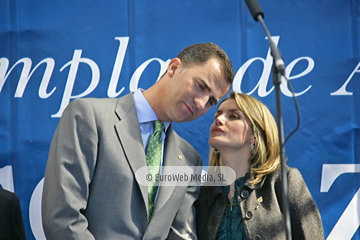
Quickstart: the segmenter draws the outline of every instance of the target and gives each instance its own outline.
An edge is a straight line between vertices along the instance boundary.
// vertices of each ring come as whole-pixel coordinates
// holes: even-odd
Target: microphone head
[[[261,16],[263,19],[264,17],[264,13],[259,5],[257,0],[245,0],[246,3],[250,12],[253,17],[255,21],[259,21],[258,17]]]

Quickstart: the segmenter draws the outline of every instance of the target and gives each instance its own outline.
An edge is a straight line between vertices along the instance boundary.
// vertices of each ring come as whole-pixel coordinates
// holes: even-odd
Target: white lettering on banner
[[[84,97],[92,92],[98,85],[100,78],[100,71],[98,65],[90,58],[81,58],[82,50],[74,50],[73,59],[67,63],[60,69],[61,73],[66,67],[70,66],[70,68],[64,91],[58,112],[50,116],[52,117],[61,117],[63,111],[70,101],[72,99]],[[45,71],[38,92],[40,98],[48,98],[56,91],[56,86],[50,91],[47,90],[55,65],[55,60],[51,58],[46,58],[39,62],[31,72],[32,60],[29,58],[23,58],[17,61],[8,72],[9,60],[6,58],[0,58],[0,92],[13,69],[22,62],[23,67],[14,97],[21,98],[34,71],[42,64],[46,64]],[[250,59],[244,63],[236,73],[233,84],[233,90],[241,93],[241,86],[244,75],[249,66],[256,61],[260,61],[264,64],[262,74],[256,86],[248,94],[253,93],[257,88],[259,97],[265,97],[271,93],[274,87],[267,91],[266,88],[268,84],[272,65],[273,63],[270,48],[267,53],[266,59],[259,57]],[[128,47],[129,37],[114,37],[120,42],[107,92],[108,97],[117,97],[126,89],[123,87],[118,91],[116,91],[122,69],[127,48]],[[298,79],[306,75],[312,71],[314,67],[314,60],[309,57],[301,57],[292,61],[286,68],[286,77],[290,80]],[[91,69],[91,81],[88,87],[83,93],[76,95],[72,95],[78,69],[80,63],[86,63]],[[129,84],[130,91],[134,91],[137,89],[140,77],[148,65],[153,61],[159,62],[160,68],[158,79],[166,69],[170,60],[164,61],[158,58],[152,58],[147,60],[136,69],[131,78]],[[346,87],[354,75],[360,72],[360,62],[342,87],[337,91],[329,95],[352,95],[352,93],[346,91]],[[301,61],[307,61],[307,68],[302,72],[291,77],[291,73],[296,64]],[[292,95],[288,88],[286,81],[283,78],[280,87],[282,93],[287,96],[291,97]],[[309,85],[307,88],[300,92],[295,93],[296,97],[305,94],[313,85]],[[280,37],[276,35],[273,39],[275,44],[278,45]]]
[[[313,59],[309,57],[301,57],[297,59],[296,59],[289,64],[286,68],[285,70],[285,74],[288,80],[290,81],[290,80],[302,77],[309,73],[313,70],[315,64]],[[307,67],[303,72],[298,74],[294,76],[290,76],[290,74],[294,66],[301,60],[306,60],[308,63]],[[281,80],[280,88],[283,94],[289,97],[292,97],[292,93],[288,88],[288,83],[282,76],[282,82]],[[299,93],[296,93],[293,95],[298,96],[302,95],[305,93],[313,86],[311,85],[303,91]]]
[[[29,209],[29,216],[30,226],[32,230],[32,232],[36,240],[45,240],[46,238],[43,230],[42,223],[41,209],[42,199],[43,186],[44,182],[44,178],[42,178],[42,179],[37,185],[34,190],[30,200]]]
[[[266,59],[259,57],[254,58],[250,59],[243,64],[236,74],[232,86],[234,91],[241,92],[241,84],[246,71],[251,64],[256,61],[259,60],[263,62],[263,69],[262,74],[259,81],[252,91],[246,94],[252,94],[258,87],[258,94],[260,97],[264,97],[270,94],[274,88],[273,86],[268,92],[266,89],[268,83],[273,62],[273,57],[272,59],[270,48],[269,48]],[[293,61],[286,67],[285,72],[286,77],[290,80],[302,77],[312,71],[314,67],[314,62],[312,58],[308,57],[301,57]],[[306,69],[301,73],[294,76],[289,76],[293,68],[300,60],[304,60],[308,61],[308,65]],[[293,95],[288,89],[286,80],[282,78],[280,88],[283,94],[290,97]],[[274,36],[272,39],[277,47],[280,37],[278,36]],[[295,93],[296,96],[299,96],[307,92],[311,87],[311,85],[303,91],[299,93]]]
[[[12,166],[8,165],[9,166],[5,166],[2,168],[0,168],[0,185],[5,189],[9,191],[14,192],[14,186],[13,177]]]
[[[54,60],[51,58],[47,58],[38,63],[30,73],[30,71],[32,64],[32,60],[29,58],[23,58],[17,61],[9,71],[6,75],[6,73],[9,64],[9,60],[5,58],[0,58],[0,93],[5,82],[9,75],[12,71],[18,64],[23,63],[23,69],[21,73],[19,81],[14,97],[20,98],[22,97],[28,82],[34,72],[41,64],[46,63],[46,67],[39,90],[39,96],[42,98],[46,98],[50,96],[55,90],[55,88],[49,93],[46,92],[55,64]]]
[[[360,217],[358,209],[360,209],[360,188],[354,196],[337,222],[327,238],[327,240],[332,240],[345,239],[343,240],[351,239],[359,227],[360,225]],[[360,164],[323,164],[321,184],[320,192],[328,192],[330,188],[333,183],[341,174],[346,173],[360,173]]]
[[[354,70],[350,75],[343,85],[336,91],[330,94],[331,95],[353,95],[353,93],[351,92],[346,91],[346,88],[348,84],[355,74],[356,73],[360,73],[360,61],[357,66],[356,66]]]
[[[98,67],[96,63],[90,59],[86,58],[81,58],[81,56],[82,50],[75,50],[72,61],[69,62],[63,66],[59,71],[63,71],[66,67],[70,65],[70,68],[61,104],[59,111],[55,114],[50,117],[61,117],[63,111],[70,101],[70,99],[74,99],[78,98],[83,97],[89,94],[95,89],[99,82],[100,76],[100,72]],[[78,95],[72,96],[72,92],[74,85],[78,68],[80,62],[86,63],[90,66],[92,73],[92,77],[91,82],[87,89],[82,93]]]
[[[129,39],[129,37],[116,37],[115,39],[120,41],[118,51],[114,65],[112,74],[109,85],[107,95],[112,98],[119,96],[123,91],[125,89],[123,86],[119,92],[116,92],[116,89],[122,68],[126,51],[128,45]]]
[[[145,69],[149,64],[150,63],[155,60],[159,62],[160,64],[160,69],[159,74],[157,80],[159,80],[159,79],[166,70],[168,65],[171,60],[170,59],[165,62],[163,60],[156,58],[152,58],[146,61],[137,68],[132,77],[129,84],[130,88],[130,91],[134,92],[135,91],[136,91],[138,87],[138,83],[141,76]]]

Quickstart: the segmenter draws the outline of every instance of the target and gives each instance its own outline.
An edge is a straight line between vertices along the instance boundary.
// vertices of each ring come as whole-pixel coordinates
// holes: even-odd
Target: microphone
[[[284,76],[285,74],[285,64],[279,50],[276,46],[274,42],[273,42],[270,34],[263,20],[264,16],[264,14],[257,0],[245,0],[247,6],[249,10],[255,21],[259,21],[264,29],[268,39],[271,52],[271,56],[272,55],[274,59],[274,63],[278,72],[282,75]]]
[[[271,53],[273,57],[273,82],[275,86],[276,105],[277,113],[277,123],[278,129],[280,150],[281,172],[281,182],[282,204],[285,223],[286,233],[287,240],[292,240],[291,227],[291,223],[289,206],[288,199],[288,182],[286,169],[285,156],[283,134],[283,126],[281,108],[280,88],[281,80],[281,74],[286,80],[285,71],[285,65],[279,50],[275,44],[272,40],[271,35],[268,30],[263,20],[264,14],[261,8],[256,0],[245,0],[247,6],[249,10],[255,21],[259,21],[264,30],[268,39],[269,44]]]
[[[285,64],[281,55],[280,51],[276,46],[274,42],[269,37],[269,43],[271,51],[271,53],[274,59],[274,63],[279,73],[284,76],[285,74]]]
[[[245,0],[246,4],[247,5],[249,9],[251,14],[253,17],[255,21],[259,21],[258,18],[259,14],[263,19],[264,17],[264,13],[261,8],[257,1],[258,0]]]

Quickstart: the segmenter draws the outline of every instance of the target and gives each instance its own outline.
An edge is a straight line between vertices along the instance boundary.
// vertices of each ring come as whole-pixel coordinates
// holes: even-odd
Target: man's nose
[[[194,99],[195,105],[197,109],[202,110],[205,108],[209,98],[208,96],[200,96],[202,97],[197,97]]]

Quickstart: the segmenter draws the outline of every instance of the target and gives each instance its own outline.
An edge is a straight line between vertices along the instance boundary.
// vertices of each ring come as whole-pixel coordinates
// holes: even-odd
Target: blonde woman
[[[198,239],[286,239],[286,232],[282,209],[281,184],[281,174],[278,133],[276,123],[269,109],[262,103],[253,97],[243,94],[231,92],[229,97],[220,104],[214,118],[214,122],[210,128],[209,144],[211,148],[210,159],[210,166],[225,166],[230,167],[236,172],[236,181],[229,186],[201,186],[199,198],[196,203],[197,211],[197,229]],[[324,239],[323,228],[320,213],[299,171],[294,168],[287,167],[288,185],[288,196],[290,212],[292,239]]]

